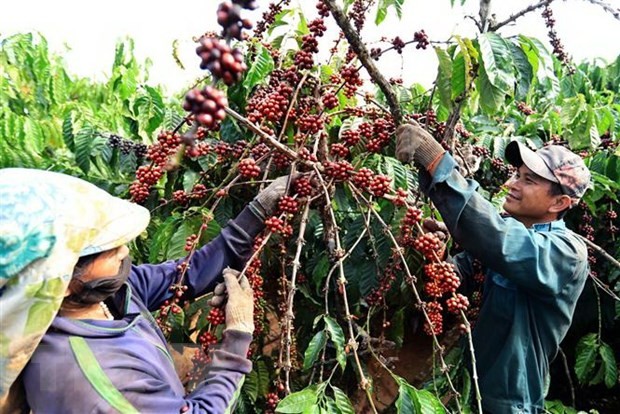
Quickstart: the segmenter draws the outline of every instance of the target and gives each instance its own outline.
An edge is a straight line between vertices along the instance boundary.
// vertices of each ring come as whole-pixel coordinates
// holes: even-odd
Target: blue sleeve
[[[230,407],[236,403],[235,394],[241,387],[244,376],[252,371],[252,363],[246,357],[251,340],[251,335],[243,332],[229,330],[224,332],[223,340],[220,348],[214,351],[212,355],[212,361],[209,365],[207,375],[194,391],[185,398],[189,413],[221,413],[234,411]]]
[[[186,297],[191,298],[199,296],[212,289],[215,283],[223,280],[221,275],[224,268],[229,267],[241,270],[251,255],[254,239],[264,227],[263,221],[255,214],[251,208],[247,207],[225,227],[217,237],[194,253],[185,276],[184,284],[188,286]],[[149,264],[133,266],[129,281],[132,287],[132,293],[140,299],[150,311],[155,311],[164,301],[173,297],[169,287],[178,281],[177,267],[183,260],[177,260],[155,265]]]
[[[515,219],[502,217],[492,204],[477,193],[478,184],[472,180],[466,180],[458,171],[457,164],[447,152],[438,165],[432,177],[425,171],[420,171],[420,188],[429,196],[436,206],[455,241],[475,258],[479,259],[485,266],[499,273],[516,284],[533,292],[543,295],[556,294],[560,292],[568,280],[561,277],[575,275],[585,257],[581,244],[567,232],[537,232],[527,228]]]
[[[185,396],[175,393],[171,385],[160,378],[142,376],[136,381],[125,381],[123,387],[119,389],[139,413],[173,413],[204,414],[233,412],[227,410],[236,403],[235,394],[239,392],[245,377],[252,369],[252,363],[246,357],[252,338],[250,334],[243,332],[230,330],[224,332],[222,342],[211,355],[211,360],[206,367],[207,372],[204,379],[193,392]]]

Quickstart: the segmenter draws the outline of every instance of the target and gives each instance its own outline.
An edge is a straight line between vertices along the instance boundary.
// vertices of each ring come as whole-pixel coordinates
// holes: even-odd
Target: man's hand
[[[449,237],[449,233],[447,227],[444,223],[431,218],[427,218],[422,222],[422,226],[425,232],[432,233],[438,237],[444,243]]]
[[[428,170],[432,163],[438,160],[445,151],[441,145],[425,130],[417,124],[413,125],[407,124],[398,127],[395,132],[396,136],[396,156],[402,163],[409,163],[414,161],[420,164]]]
[[[253,292],[249,282],[245,276],[238,280],[239,272],[230,268],[226,268],[223,272],[225,286],[228,294],[228,300],[225,307],[226,319],[226,326],[225,330],[235,330],[252,334],[254,331],[254,325],[253,308],[254,304],[253,297]]]
[[[264,211],[266,217],[274,214],[277,207],[277,204],[280,198],[285,195],[287,183],[289,179],[289,176],[282,176],[277,178],[268,186],[256,196],[254,200],[257,202]]]

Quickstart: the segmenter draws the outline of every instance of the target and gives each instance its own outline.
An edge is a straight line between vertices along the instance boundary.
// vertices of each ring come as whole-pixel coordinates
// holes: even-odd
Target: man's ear
[[[570,208],[572,205],[572,199],[567,195],[561,195],[556,197],[555,201],[553,202],[549,208],[549,212],[554,213],[558,213],[565,210]]]

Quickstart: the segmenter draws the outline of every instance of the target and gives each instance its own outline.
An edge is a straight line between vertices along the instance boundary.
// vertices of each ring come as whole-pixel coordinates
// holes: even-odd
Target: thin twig
[[[287,296],[287,310],[285,314],[285,328],[286,338],[285,342],[286,358],[284,367],[285,373],[285,384],[286,394],[290,393],[290,370],[292,366],[291,361],[291,345],[292,341],[291,337],[291,333],[293,329],[292,323],[294,318],[293,306],[295,293],[297,289],[296,284],[296,279],[298,271],[300,267],[300,259],[303,246],[305,244],[304,235],[310,209],[310,202],[306,202],[302,216],[297,241],[297,247],[295,257],[293,261],[293,269]]]
[[[601,7],[607,12],[611,14],[615,18],[619,20],[620,20],[620,8],[616,9],[612,8],[613,7],[600,0],[584,0],[592,4],[597,5]]]
[[[345,317],[348,325],[349,335],[349,346],[354,358],[360,379],[360,386],[365,392],[370,405],[374,413],[378,413],[371,394],[371,382],[367,379],[361,364],[357,349],[358,345],[355,339],[355,334],[352,322],[352,315],[349,307],[346,286],[347,281],[344,272],[342,261],[342,250],[339,236],[337,230],[334,235],[336,247],[335,252],[339,265],[339,278],[338,282],[342,291],[342,295],[345,311]],[[334,227],[337,228],[337,223],[331,203],[331,198],[328,190],[318,169],[315,169],[326,200],[326,205]]]
[[[282,137],[285,132],[287,126],[288,120],[296,102],[298,95],[308,76],[309,72],[305,72],[297,85],[290,102],[281,128],[280,133],[278,137],[278,141],[280,141]]]
[[[561,347],[560,346],[559,351],[559,352],[562,357],[563,364],[568,382],[570,388],[571,396],[571,406],[574,407],[576,406],[575,391],[574,386],[572,380],[571,373],[568,364],[567,358]]]
[[[372,207],[369,200],[367,200],[359,189],[351,183],[348,183],[352,194],[359,204],[361,199],[364,202],[384,229],[385,233],[387,234],[395,248],[395,250],[399,256],[403,265],[403,269],[412,289],[417,304],[422,304],[423,302],[415,284],[417,278],[413,276],[409,268],[403,253],[404,249],[400,246],[391,230],[380,215]],[[442,371],[446,373],[446,378],[452,392],[457,396],[456,401],[458,412],[461,413],[462,411],[458,397],[459,394],[454,385],[448,373],[448,366],[443,357],[443,353],[439,352]],[[433,331],[432,323],[424,306],[420,306],[422,313],[426,321]],[[434,332],[432,336],[434,345],[440,350],[443,349]]]
[[[323,0],[324,4],[327,5],[338,25],[343,32],[349,44],[356,54],[362,64],[366,69],[371,78],[375,81],[385,96],[396,126],[402,124],[403,116],[399,104],[398,99],[387,79],[381,74],[374,63],[360,37],[359,33],[352,27],[350,19],[345,15],[341,8],[337,5],[335,0]]]
[[[590,247],[596,251],[607,259],[615,266],[619,268],[620,268],[620,262],[608,253],[601,247],[597,245],[585,237],[579,234],[575,233],[573,234],[575,234],[579,237]]]
[[[505,20],[501,22],[495,24],[489,25],[488,31],[492,32],[496,31],[502,27],[515,21],[526,14],[534,11],[538,9],[549,5],[553,0],[543,0],[538,3],[531,5],[524,9],[516,13],[511,15]]]

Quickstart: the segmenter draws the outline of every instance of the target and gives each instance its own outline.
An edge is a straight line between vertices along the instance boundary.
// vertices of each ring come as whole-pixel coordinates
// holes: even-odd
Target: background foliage
[[[412,300],[410,281],[394,263],[394,248],[389,233],[398,235],[405,209],[382,197],[358,194],[347,182],[329,181],[331,201],[327,203],[338,227],[331,225],[321,204],[310,204],[302,221],[299,213],[288,219],[294,235],[273,234],[261,252],[260,326],[253,348],[254,370],[245,383],[238,412],[263,412],[277,408],[282,413],[313,412],[353,413],[367,405],[358,387],[361,377],[370,381],[369,393],[379,399],[377,409],[389,413],[469,411],[472,382],[462,365],[463,356],[454,339],[458,334],[459,318],[446,316],[444,334],[432,343],[422,334],[423,316]],[[558,59],[539,39],[520,36],[505,39],[499,32],[485,32],[472,39],[455,36],[448,45],[437,43],[424,50],[405,49],[405,53],[437,53],[439,64],[436,84],[430,91],[418,84],[391,83],[404,113],[414,116],[453,149],[473,144],[484,156],[475,177],[486,188],[485,195],[499,206],[506,172],[502,159],[506,144],[515,138],[536,149],[549,142],[562,143],[583,156],[593,173],[593,185],[580,206],[567,216],[568,226],[592,240],[614,258],[620,257],[617,210],[620,187],[620,59],[605,65],[567,63]],[[185,91],[167,98],[159,87],[149,84],[147,68],[135,60],[131,40],[117,45],[110,79],[103,83],[69,76],[61,57],[50,54],[43,35],[20,34],[0,39],[0,167],[26,167],[61,171],[88,180],[121,197],[128,197],[137,167],[154,165],[146,155],[162,131],[186,130],[181,102]],[[238,118],[227,117],[215,131],[203,131],[204,153],[194,157],[179,151],[170,157],[173,161],[143,202],[154,215],[147,232],[132,248],[135,262],[156,262],[185,256],[189,236],[196,235],[201,243],[209,241],[256,193],[264,180],[288,172],[290,166],[279,167],[275,150],[260,164],[262,178],[238,178],[238,159],[250,156],[261,143],[256,133]],[[592,276],[582,296],[573,325],[551,370],[552,376],[548,411],[560,413],[597,407],[602,413],[618,407],[619,306],[620,270],[595,251],[591,252]],[[322,120],[319,131],[308,133],[296,122],[262,120],[262,125],[294,151],[342,142],[345,131],[359,131],[362,124],[390,118],[381,109],[388,105],[382,92],[369,83],[351,95],[342,84],[343,68],[359,65],[343,42],[331,52],[330,60],[297,71],[302,77],[288,108],[300,109],[304,99],[320,108],[309,112]],[[230,108],[249,118],[248,103],[262,91],[270,92],[295,61],[314,16],[304,16],[284,0],[263,35],[241,43],[248,68],[240,84],[220,88],[227,91]],[[425,216],[435,215],[434,208],[416,194],[417,174],[394,159],[392,139],[383,142],[377,151],[367,145],[382,132],[376,130],[350,149],[349,161],[355,169],[366,168],[391,178],[388,196],[400,189],[411,191],[407,201],[423,207]],[[218,336],[222,328],[210,323],[205,297],[183,305],[180,313],[159,313],[172,343],[200,343],[205,332]],[[417,373],[401,368],[395,358],[404,358],[413,348],[425,355]],[[371,10],[378,25],[388,12],[400,13],[401,1],[380,1]],[[293,305],[294,328],[282,327],[292,275],[297,275]],[[422,274],[423,257],[411,248],[406,254],[412,274]],[[330,278],[339,261],[332,242],[337,239],[346,255],[341,276]],[[294,49],[276,33],[281,26],[297,41]],[[437,357],[440,343],[448,346],[443,357],[449,369],[443,373]],[[326,92],[338,98],[334,107],[323,107]],[[288,366],[281,352],[284,343],[292,356]],[[324,153],[323,165],[341,158]],[[371,300],[379,287],[385,300]],[[197,183],[206,189],[201,197],[196,196]],[[344,1],[350,13],[358,2]],[[354,361],[354,343],[362,361]],[[296,258],[300,235],[305,242]],[[462,397],[450,398],[453,387]],[[394,277],[386,286],[386,272]],[[355,333],[349,333],[353,316]],[[286,346],[286,333],[293,331]]]

